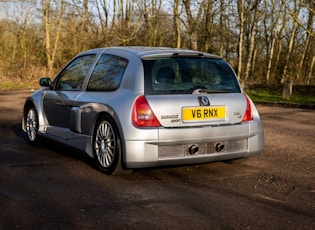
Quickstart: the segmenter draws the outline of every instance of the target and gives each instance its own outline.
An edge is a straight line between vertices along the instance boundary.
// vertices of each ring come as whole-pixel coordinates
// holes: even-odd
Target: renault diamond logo
[[[200,96],[202,97],[198,97],[198,99],[200,106],[210,106],[210,104],[209,99],[205,96]]]

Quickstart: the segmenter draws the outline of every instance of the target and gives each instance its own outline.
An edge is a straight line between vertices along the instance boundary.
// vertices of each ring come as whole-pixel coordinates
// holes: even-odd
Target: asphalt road
[[[315,229],[315,110],[262,106],[258,106],[265,127],[265,149],[261,155],[246,159],[233,161],[180,167],[173,167],[135,170],[129,174],[113,176],[104,175],[95,169],[91,160],[84,155],[46,141],[39,148],[28,145],[20,127],[23,102],[29,92],[1,92],[0,98],[0,229],[287,229]]]

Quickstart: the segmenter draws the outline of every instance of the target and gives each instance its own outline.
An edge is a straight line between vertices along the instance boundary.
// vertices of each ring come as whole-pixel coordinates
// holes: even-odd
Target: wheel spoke
[[[110,154],[108,152],[105,156],[105,163],[106,165],[110,165],[112,161],[112,158]]]

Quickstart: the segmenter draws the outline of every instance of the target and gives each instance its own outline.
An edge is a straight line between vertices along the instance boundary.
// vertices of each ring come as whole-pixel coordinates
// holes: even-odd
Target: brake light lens
[[[247,94],[244,93],[244,94],[246,101],[247,104],[245,113],[243,117],[242,122],[245,122],[253,120],[253,115],[251,105],[250,100]]]
[[[150,107],[144,95],[142,95],[137,98],[133,106],[132,113],[132,122],[134,126],[139,127],[157,127],[161,126],[159,121],[157,119]]]

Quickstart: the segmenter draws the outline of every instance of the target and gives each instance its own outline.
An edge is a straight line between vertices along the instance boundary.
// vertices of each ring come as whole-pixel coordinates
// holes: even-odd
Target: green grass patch
[[[29,89],[34,87],[31,83],[27,82],[14,83],[12,82],[0,82],[0,90],[14,90]]]
[[[245,89],[245,91],[251,98],[254,102],[259,103],[271,103],[269,102],[278,103],[297,104],[314,105],[315,103],[315,86],[298,86],[300,85],[293,86],[292,90],[292,94],[289,100],[282,99],[283,85],[272,85],[268,86],[264,85],[254,85],[256,86],[252,86],[247,89]]]

